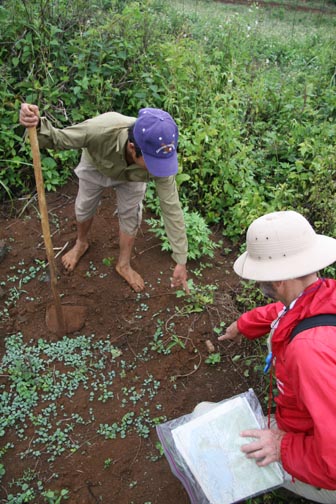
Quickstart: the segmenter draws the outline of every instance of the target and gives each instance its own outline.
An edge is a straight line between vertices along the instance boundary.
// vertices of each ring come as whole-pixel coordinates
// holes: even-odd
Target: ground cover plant
[[[335,9],[332,2],[320,3],[328,12],[308,12],[184,0],[165,3],[153,0],[133,2],[101,0],[81,2],[13,1],[0,4],[1,102],[3,113],[0,148],[1,232],[0,323],[0,418],[0,503],[79,503],[153,504],[188,503],[187,494],[171,473],[155,433],[157,423],[188,413],[202,400],[218,401],[254,387],[264,406],[269,384],[263,373],[265,343],[237,346],[217,343],[217,335],[244,310],[263,301],[249,284],[240,284],[232,271],[232,262],[239,252],[242,235],[253,218],[266,211],[293,207],[305,213],[320,231],[332,234],[335,229],[334,201],[335,179]],[[16,122],[20,101],[35,102],[60,127],[112,109],[134,115],[141,106],[165,107],[176,119],[181,129],[179,152],[180,172],[177,178],[190,234],[190,295],[170,290],[171,263],[152,185],[148,187],[145,218],[133,259],[146,278],[146,290],[138,296],[114,273],[117,250],[117,219],[112,216],[115,202],[113,194],[106,192],[92,232],[92,246],[73,275],[64,275],[58,255],[58,284],[64,304],[84,304],[88,310],[83,331],[57,339],[45,326],[45,307],[51,299],[29,149]],[[57,253],[74,239],[73,203],[77,185],[70,175],[79,153],[46,151],[42,155],[53,240]],[[301,502],[278,491],[249,501],[257,503]]]

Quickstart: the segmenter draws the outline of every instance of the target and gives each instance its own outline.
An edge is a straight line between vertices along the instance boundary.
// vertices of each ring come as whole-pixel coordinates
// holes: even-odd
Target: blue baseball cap
[[[176,124],[170,114],[161,109],[151,108],[144,108],[139,111],[138,116],[133,129],[134,138],[141,151],[148,170],[152,175],[159,177],[165,177],[176,174],[178,170],[177,148],[178,140],[178,129]]]

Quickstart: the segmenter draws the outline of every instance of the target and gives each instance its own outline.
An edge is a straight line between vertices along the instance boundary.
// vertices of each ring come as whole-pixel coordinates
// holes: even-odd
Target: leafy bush
[[[0,101],[3,111],[0,149],[2,198],[30,191],[34,183],[29,148],[23,141],[23,128],[16,127],[20,102],[37,102],[45,115],[60,127],[109,110],[135,115],[141,106],[163,107],[173,115],[180,129],[179,157],[180,161],[180,193],[183,205],[197,210],[207,222],[222,225],[227,236],[234,240],[239,239],[253,219],[268,211],[292,208],[304,213],[321,232],[334,234],[336,230],[336,215],[333,209],[336,157],[334,146],[336,109],[334,56],[336,48],[335,25],[332,16],[299,14],[283,9],[281,15],[256,7],[238,9],[212,2],[173,1],[168,4],[157,0],[136,1],[114,0],[79,1],[70,5],[64,0],[56,2],[7,0],[0,7],[0,74],[1,78]],[[53,190],[65,181],[78,158],[78,152],[55,153],[50,151],[41,154],[47,189]]]
[[[196,211],[189,211],[188,209],[184,209],[183,211],[187,237],[188,241],[188,260],[198,259],[204,256],[213,257],[214,255],[214,249],[220,245],[210,239],[211,231],[203,217]],[[155,218],[147,219],[146,221],[151,227],[150,231],[154,233],[156,237],[160,238],[162,244],[161,248],[165,251],[172,251],[171,247],[164,229],[163,219],[162,218]]]

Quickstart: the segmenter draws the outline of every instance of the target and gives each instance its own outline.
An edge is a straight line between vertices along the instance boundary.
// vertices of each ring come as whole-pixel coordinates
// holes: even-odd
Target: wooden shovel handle
[[[41,220],[42,231],[49,265],[51,281],[51,287],[54,299],[56,314],[60,333],[63,332],[65,328],[63,314],[59,295],[56,286],[57,280],[53,248],[50,231],[47,206],[41,165],[40,153],[37,135],[36,127],[27,127],[31,146],[34,170]]]

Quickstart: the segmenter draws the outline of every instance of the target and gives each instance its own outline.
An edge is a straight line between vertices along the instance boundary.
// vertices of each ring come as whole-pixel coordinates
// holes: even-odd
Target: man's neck
[[[297,298],[301,295],[304,290],[317,281],[318,277],[316,273],[314,273],[304,277],[285,281],[283,296],[283,301],[286,306],[288,306]]]

